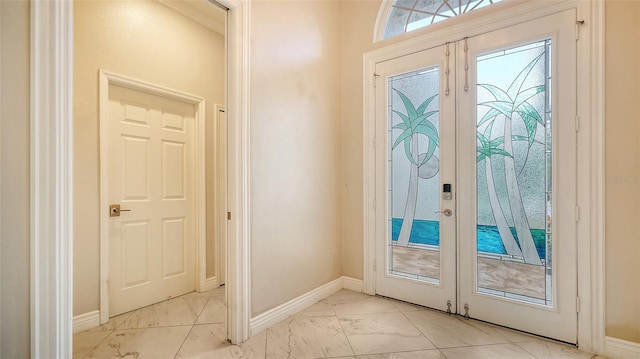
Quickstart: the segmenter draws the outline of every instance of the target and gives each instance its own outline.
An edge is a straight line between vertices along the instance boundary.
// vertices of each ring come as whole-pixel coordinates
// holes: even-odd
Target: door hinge
[[[376,200],[374,197],[373,202],[373,210],[377,209],[376,208]]]
[[[374,73],[373,76],[373,87],[375,88],[377,84],[377,79],[380,75],[376,73]]]
[[[577,115],[575,117],[575,131],[578,132],[579,132],[580,128],[580,117],[581,116]]]
[[[579,313],[580,311],[580,297],[576,297],[576,312]]]
[[[227,212],[227,220],[231,220],[231,212]]]
[[[375,259],[373,262],[373,270],[376,271],[377,269],[377,263]]]
[[[372,141],[372,145],[375,150],[377,143],[377,139],[374,137]]]
[[[575,221],[578,222],[579,222],[580,218],[580,207],[576,205],[575,210]]]

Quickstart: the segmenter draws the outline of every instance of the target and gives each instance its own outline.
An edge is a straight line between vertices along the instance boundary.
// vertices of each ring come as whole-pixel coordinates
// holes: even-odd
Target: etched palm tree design
[[[493,123],[489,123],[484,132],[477,131],[477,138],[480,145],[477,149],[478,154],[477,163],[485,161],[485,174],[490,205],[495,222],[499,232],[500,237],[507,253],[514,256],[522,256],[522,252],[513,235],[510,229],[502,208],[499,202],[493,173],[493,169],[491,160],[492,156],[501,156],[512,157],[512,155],[499,147],[505,141],[502,136],[491,140],[491,132],[493,127]]]
[[[490,107],[488,111],[478,122],[478,128],[488,122],[487,128],[484,133],[479,133],[478,138],[480,144],[478,162],[484,160],[487,171],[487,188],[489,192],[490,205],[506,250],[516,252],[510,240],[514,237],[502,221],[505,217],[503,211],[490,187],[494,184],[491,163],[491,155],[502,155],[504,159],[504,173],[509,205],[521,252],[525,262],[531,264],[542,265],[541,261],[535,245],[523,203],[513,153],[513,141],[523,140],[528,142],[523,168],[528,158],[530,148],[535,142],[535,136],[539,125],[544,126],[544,121],[536,109],[529,101],[536,95],[546,90],[544,84],[523,89],[524,84],[532,70],[545,53],[543,52],[526,65],[512,82],[506,91],[490,84],[477,84],[491,93],[495,100],[480,103],[477,105]],[[492,127],[499,116],[504,116],[504,129],[502,137],[490,140]],[[513,124],[515,120],[522,120],[526,129],[527,136],[514,136],[513,131]],[[502,144],[502,149],[497,148]]]
[[[410,163],[410,175],[406,202],[401,229],[397,241],[398,246],[408,246],[415,216],[418,193],[418,178],[426,179],[431,178],[439,172],[439,160],[434,154],[439,144],[438,130],[434,124],[428,120],[432,116],[438,112],[437,110],[425,112],[431,103],[438,96],[436,94],[428,98],[416,108],[409,98],[399,90],[393,89],[399,96],[403,103],[406,114],[396,110],[392,111],[401,118],[401,122],[391,128],[402,131],[395,140],[392,146],[393,151],[401,142],[404,146],[404,152]],[[427,138],[426,152],[421,152],[419,144],[419,136]]]

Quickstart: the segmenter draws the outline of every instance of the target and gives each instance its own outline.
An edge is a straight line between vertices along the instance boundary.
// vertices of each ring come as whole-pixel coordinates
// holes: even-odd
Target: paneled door
[[[109,233],[109,315],[112,316],[195,290],[195,201],[194,197],[195,171],[193,155],[195,105],[114,85],[109,85],[109,197],[111,205],[120,205],[120,210],[111,210]]]
[[[442,46],[376,64],[376,293],[572,343],[577,341],[576,182],[576,75],[575,10],[570,10],[522,24],[461,39]]]

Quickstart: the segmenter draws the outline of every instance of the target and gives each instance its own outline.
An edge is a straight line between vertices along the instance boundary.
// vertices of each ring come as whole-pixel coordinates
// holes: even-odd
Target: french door
[[[577,275],[575,218],[576,198],[576,137],[575,133],[576,91],[576,47],[574,35],[575,11],[570,10],[530,22],[481,34],[376,64],[376,204],[376,262],[375,291],[379,294],[573,343],[577,341]]]

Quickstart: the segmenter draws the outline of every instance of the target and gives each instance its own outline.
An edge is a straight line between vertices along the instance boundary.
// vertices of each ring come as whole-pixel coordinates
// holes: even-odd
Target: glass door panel
[[[453,184],[455,179],[455,102],[452,96],[444,95],[448,80],[453,85],[453,75],[449,79],[446,73],[446,47],[440,47],[397,58],[377,64],[376,106],[376,151],[376,197],[384,211],[376,211],[376,262],[380,266],[376,273],[376,293],[435,308],[455,310],[455,263],[455,250],[456,242],[455,215],[443,216],[445,209],[455,213],[455,200],[442,199],[443,184]],[[444,268],[443,263],[450,264]]]
[[[466,307],[471,317],[557,339],[575,343],[577,336],[576,297],[577,293],[575,212],[576,200],[575,64],[574,9],[536,20],[471,38],[458,44],[469,49],[459,60],[458,73],[465,73],[464,64],[469,63],[467,76],[459,76],[458,93],[459,162],[458,173],[459,201],[459,306]],[[462,91],[466,77],[468,91]]]
[[[440,280],[439,221],[440,198],[439,193],[440,184],[439,113],[439,89],[440,71],[438,65],[402,74],[389,77],[386,84],[389,97],[388,130],[388,145],[390,153],[388,161],[389,174],[388,195],[389,208],[388,227],[390,231],[387,243],[389,247],[388,274],[439,284]]]
[[[544,305],[552,305],[552,262],[547,260],[551,253],[551,200],[552,196],[551,165],[552,144],[551,137],[551,110],[550,101],[551,77],[550,58],[551,40],[545,40],[489,53],[476,58],[477,80],[476,104],[477,124],[477,169],[476,195],[477,199],[477,278],[476,283],[478,292]]]

